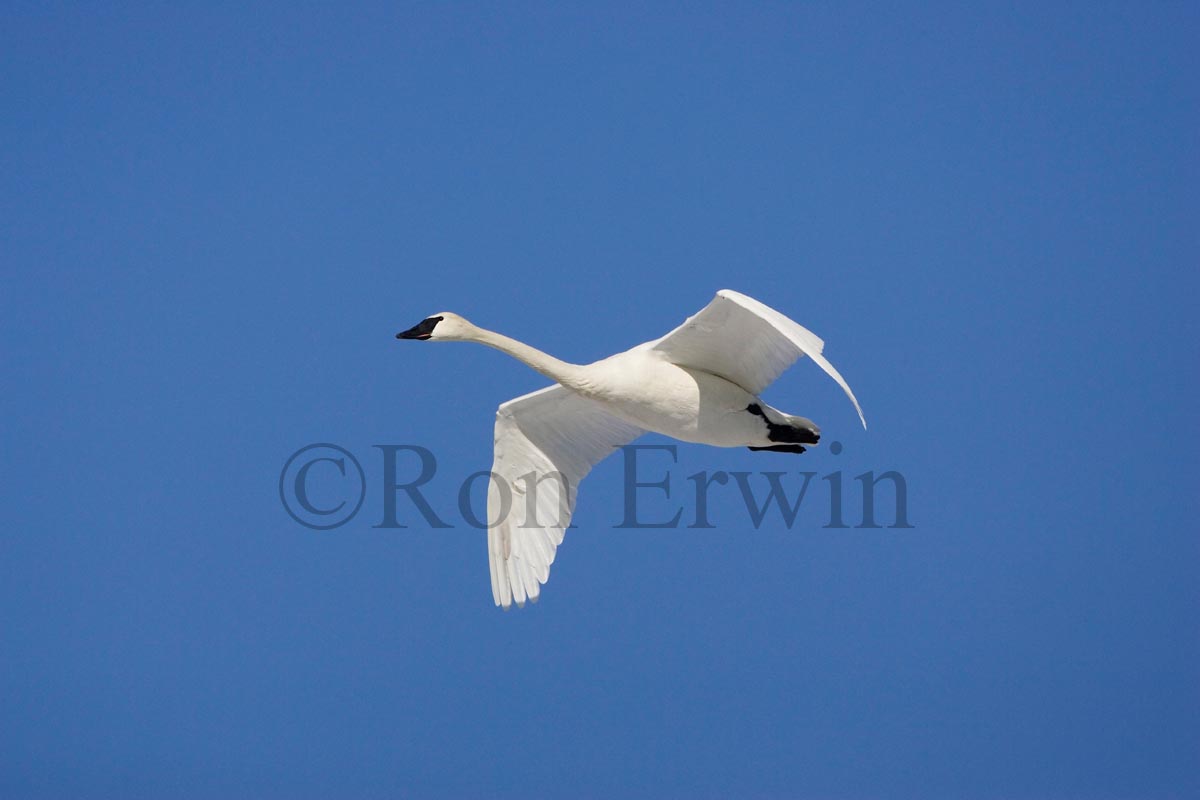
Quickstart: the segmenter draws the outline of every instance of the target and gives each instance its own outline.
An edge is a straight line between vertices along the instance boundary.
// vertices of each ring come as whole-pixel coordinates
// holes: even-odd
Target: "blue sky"
[[[1179,797],[1200,795],[1198,457],[1198,12],[1186,4],[640,5],[101,5],[10,3],[0,14],[0,189],[4,528],[0,549],[0,792],[7,797]],[[908,480],[911,529],[826,529],[822,504],[807,504],[790,530],[775,512],[755,531],[733,486],[711,493],[713,529],[623,530],[621,461],[604,461],[583,486],[575,522],[538,606],[506,614],[491,606],[484,537],[455,513],[460,480],[490,465],[494,407],[544,381],[486,347],[395,342],[393,333],[447,308],[573,361],[588,361],[662,334],[727,286],[760,298],[816,331],[861,400],[871,426],[865,433],[834,383],[803,362],[765,393],[769,403],[814,418],[845,449],[788,456],[680,445],[671,501],[646,494],[648,517],[689,502],[687,475],[703,470],[843,471],[851,501],[857,473],[896,469]],[[360,516],[329,533],[296,525],[278,500],[279,472],[290,453],[311,442],[335,442],[358,456],[368,480]],[[456,527],[431,530],[401,501],[406,530],[383,529],[379,444],[420,444],[436,454],[439,471],[426,496]]]

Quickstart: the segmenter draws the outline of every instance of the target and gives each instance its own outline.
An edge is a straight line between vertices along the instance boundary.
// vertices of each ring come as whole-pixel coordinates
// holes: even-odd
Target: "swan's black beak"
[[[443,318],[439,316],[425,319],[417,325],[407,330],[396,334],[396,339],[404,339],[427,340],[431,338],[433,330],[436,326]]]

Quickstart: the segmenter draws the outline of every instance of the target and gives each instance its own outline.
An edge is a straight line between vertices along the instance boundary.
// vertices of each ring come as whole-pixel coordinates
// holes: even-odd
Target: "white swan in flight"
[[[841,386],[867,427],[860,405],[845,380],[822,354],[824,343],[820,338],[774,309],[738,292],[722,289],[705,308],[663,337],[587,365],[570,364],[501,334],[479,328],[458,315],[444,311],[397,335],[399,339],[479,342],[509,354],[556,383],[550,387],[509,401],[499,406],[495,427],[494,461],[488,495],[488,540],[493,598],[497,607],[537,600],[574,509],[577,486],[595,464],[648,430],[685,441],[720,446],[801,453],[819,440],[819,428],[807,418],[785,414],[761,401],[757,396],[797,360],[807,355]]]

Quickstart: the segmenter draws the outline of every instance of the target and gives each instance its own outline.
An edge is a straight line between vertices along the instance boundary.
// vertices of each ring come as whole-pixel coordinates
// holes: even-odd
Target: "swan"
[[[757,396],[797,360],[807,355],[842,387],[866,429],[864,413],[846,381],[822,354],[825,343],[814,334],[769,306],[736,291],[722,289],[707,306],[663,337],[587,365],[568,363],[509,337],[476,326],[457,314],[442,311],[395,335],[397,339],[425,341],[468,341],[486,345],[512,356],[555,383],[551,386],[508,401],[498,407],[494,431],[494,460],[488,492],[488,544],[493,602],[504,608],[537,600],[574,509],[578,484],[599,460],[648,431],[687,442],[800,454],[820,440],[820,430],[812,420],[778,411]]]

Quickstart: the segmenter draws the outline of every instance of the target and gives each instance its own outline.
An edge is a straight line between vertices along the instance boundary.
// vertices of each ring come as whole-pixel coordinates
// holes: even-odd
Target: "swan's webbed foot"
[[[779,452],[794,453],[798,454],[806,452],[806,448],[799,445],[787,444],[789,445],[757,446],[749,446],[748,449],[754,451],[766,451]]]
[[[785,417],[790,420],[794,420],[796,424],[781,424],[771,420],[760,405],[755,402],[746,407],[746,411],[761,418],[767,426],[767,440],[774,442],[778,442],[782,444],[795,445],[803,444],[814,445],[818,443],[820,438],[819,430],[810,421],[792,417]],[[771,447],[756,449],[779,449]],[[784,452],[797,452],[793,450],[784,450]],[[802,447],[798,452],[804,452]]]

